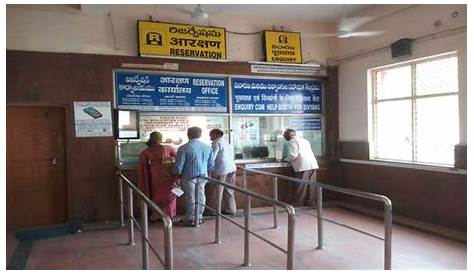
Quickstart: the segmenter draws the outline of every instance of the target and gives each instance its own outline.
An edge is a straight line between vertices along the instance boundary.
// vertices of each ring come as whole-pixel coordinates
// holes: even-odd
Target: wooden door
[[[65,150],[65,111],[61,108],[35,107],[7,107],[7,151],[6,164],[7,186],[7,225],[21,226],[58,223],[66,222],[67,217],[67,204]]]

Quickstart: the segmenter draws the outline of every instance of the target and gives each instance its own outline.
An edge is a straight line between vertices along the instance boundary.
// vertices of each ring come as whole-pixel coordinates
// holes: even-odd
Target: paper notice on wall
[[[154,112],[144,112],[140,114],[140,137],[142,141],[148,140],[150,133],[154,131],[160,132],[162,134],[164,143],[179,145],[186,143],[188,139],[187,134],[188,127],[196,126],[202,129],[201,141],[205,142],[210,144],[209,133],[212,129],[217,128],[223,130],[225,135],[227,130],[226,116],[216,116],[212,117],[204,116],[198,116],[190,115],[192,116],[163,115],[162,113]]]
[[[75,128],[76,137],[108,137],[113,136],[112,127],[111,102],[74,102],[74,106]]]

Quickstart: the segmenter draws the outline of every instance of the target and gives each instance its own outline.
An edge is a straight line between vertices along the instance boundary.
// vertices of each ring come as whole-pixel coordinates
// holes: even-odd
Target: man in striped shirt
[[[208,171],[212,169],[214,164],[211,147],[199,140],[203,131],[198,127],[192,127],[188,129],[187,134],[190,141],[178,148],[176,162],[176,173],[180,176],[181,182],[184,192],[186,207],[186,212],[183,221],[183,225],[192,226],[195,221],[203,222],[202,216],[204,209],[205,199],[205,185],[207,181],[199,178],[198,200],[199,206],[199,220],[194,220],[195,200],[195,189],[198,175],[208,176]]]

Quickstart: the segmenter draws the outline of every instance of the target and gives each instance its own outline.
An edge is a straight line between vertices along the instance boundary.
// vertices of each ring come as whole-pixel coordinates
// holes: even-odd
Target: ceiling
[[[346,17],[375,5],[365,4],[254,4],[201,4],[202,7],[209,16],[226,14],[262,16],[279,19],[294,19],[306,21],[329,23],[337,23],[343,16],[343,12]],[[45,5],[29,4],[9,4],[8,7],[17,7],[41,10],[74,12],[81,11],[85,13],[104,13],[111,8],[115,4],[71,4],[61,5],[49,4]],[[148,5],[133,4],[127,5],[127,9],[133,9],[134,6],[141,6],[148,7],[145,9],[159,12],[160,7],[166,6],[167,9],[172,9],[189,14],[196,8],[197,4],[164,4]]]
[[[209,13],[210,17],[214,13],[222,13],[245,14],[275,18],[286,19],[297,19],[305,21],[330,22],[336,22],[343,17],[343,12],[347,16],[372,6],[368,4],[298,4],[291,5],[289,4],[257,4],[253,5],[249,4],[203,4],[202,6],[205,12]],[[166,6],[190,13],[194,10],[197,4],[184,4],[178,5],[174,4],[166,5]]]

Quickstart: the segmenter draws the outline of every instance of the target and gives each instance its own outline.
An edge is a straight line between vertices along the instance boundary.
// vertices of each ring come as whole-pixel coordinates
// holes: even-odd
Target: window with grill
[[[458,60],[456,52],[381,68],[369,70],[371,81],[371,127],[370,151],[372,159],[450,166],[454,166],[454,147],[459,141],[458,88]]]

